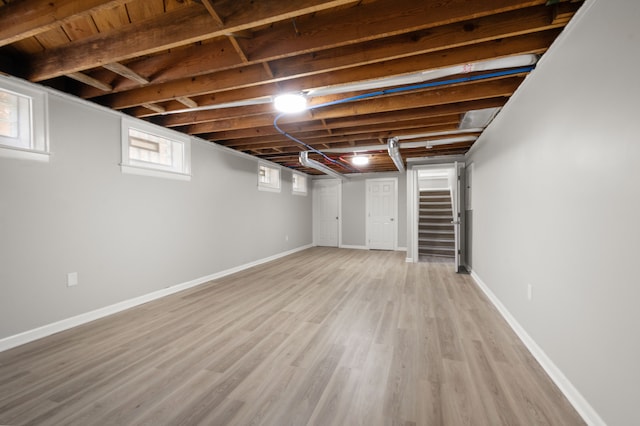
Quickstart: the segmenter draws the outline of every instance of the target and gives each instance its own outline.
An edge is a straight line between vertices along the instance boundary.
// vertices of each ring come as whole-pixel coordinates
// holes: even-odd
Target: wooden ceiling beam
[[[81,16],[85,16],[102,9],[112,8],[132,0],[50,0],[46,1],[38,0],[23,0],[9,3],[0,9],[0,47],[40,34],[69,22]]]
[[[296,133],[295,136],[306,143],[315,144],[334,141],[339,142],[352,140],[371,139],[376,139],[380,137],[387,137],[395,131],[402,130],[404,134],[412,129],[419,129],[423,133],[429,131],[433,127],[437,128],[439,132],[443,127],[447,130],[457,129],[459,124],[459,117],[448,119],[441,119],[439,116],[437,119],[398,121],[395,125],[363,126],[344,129],[328,136],[326,132],[320,131],[313,131]],[[277,146],[289,146],[295,143],[281,135],[275,135],[268,138],[249,138],[226,141],[223,145],[234,148]]]
[[[104,68],[109,70],[119,75],[139,84],[145,85],[151,82],[137,73],[128,67],[124,65],[117,62],[112,63],[103,65]]]
[[[561,27],[561,25],[551,23],[549,7],[538,6],[436,27],[392,37],[330,49],[323,46],[323,50],[307,54],[292,45],[286,58],[275,61],[276,57],[271,57],[255,60],[243,50],[243,54],[248,58],[250,64],[266,60],[273,61],[274,78],[285,78],[347,67],[362,65],[383,60],[415,55],[459,46]],[[188,76],[196,76],[244,65],[229,48],[230,40],[222,39],[209,43],[160,54],[135,62],[136,68],[147,75],[154,74],[155,83],[160,83],[178,79]],[[114,93],[136,87],[125,82],[114,85]],[[85,98],[101,95],[84,89],[78,95]],[[181,63],[181,67],[168,67],[164,64]],[[162,73],[153,72],[159,69],[165,69]],[[403,24],[399,19],[398,28]],[[349,40],[344,38],[342,45]],[[578,5],[571,5],[576,10]],[[343,37],[340,33],[335,37]]]
[[[563,25],[551,21],[549,7],[543,6],[528,8],[455,23],[399,35],[392,37],[339,47],[272,61],[272,67],[276,79],[294,75],[304,75],[335,70],[387,60],[427,53],[500,39],[528,34],[563,27]],[[577,4],[566,4],[571,6],[573,14],[578,8]]]
[[[459,114],[471,110],[498,107],[502,106],[506,103],[507,97],[492,98],[417,108],[395,111],[368,114],[356,116],[349,116],[348,120],[343,121],[344,126],[350,125],[367,124],[397,120],[404,120],[417,117],[427,118],[453,114]],[[201,135],[204,139],[213,140],[227,140],[249,138],[261,138],[265,140],[280,134],[271,124],[267,126],[236,130],[231,130]],[[289,133],[296,135],[308,131],[322,130],[322,125],[317,121],[303,122],[283,123],[279,126]],[[336,126],[340,127],[341,123]]]
[[[402,58],[351,68],[316,74],[280,82],[281,89],[285,91],[294,91],[306,88],[315,88],[385,77],[448,67],[515,55],[530,54],[542,54],[559,34],[559,30],[550,30],[543,32],[485,42],[474,45],[464,46],[447,50],[447,53],[433,52],[416,56]]]
[[[96,88],[104,92],[109,92],[112,90],[112,86],[96,79],[86,74],[79,72],[75,72],[73,73],[69,73],[67,76],[75,80],[91,86]]]
[[[241,46],[237,41],[237,37],[242,37],[242,31],[236,31],[227,35],[234,49],[244,64],[248,64],[249,62],[248,58]],[[214,7],[211,0],[202,0],[205,6],[209,12],[214,18],[218,22],[222,25],[224,24],[224,20],[219,16]],[[252,33],[248,30],[244,30],[245,33],[249,33],[244,35],[245,37],[250,38]]]
[[[151,103],[147,104],[143,104],[142,106],[153,111],[158,113],[162,113],[166,111],[162,106],[156,104],[152,104]]]
[[[397,132],[391,131],[384,131],[358,134],[339,136],[328,136],[313,138],[299,138],[309,145],[317,149],[322,149],[322,145],[336,148],[349,146],[352,147],[375,144],[375,141],[380,138],[384,140],[397,134]],[[290,140],[283,140],[281,141],[236,145],[227,141],[217,141],[222,145],[239,150],[248,150],[261,149],[273,147],[283,149],[283,153],[289,148],[302,146]],[[458,129],[456,124],[442,124],[408,129],[401,134],[418,134],[427,132],[450,131]],[[381,149],[386,149],[386,145],[381,145]]]
[[[275,108],[270,104],[260,104],[243,107],[238,107],[204,110],[159,116],[151,117],[151,121],[157,124],[167,127],[174,127],[187,124],[193,124],[219,120],[229,119],[231,117],[259,115],[273,113]],[[129,113],[137,117],[141,116],[137,109]]]
[[[356,7],[344,8],[331,13],[302,17],[295,22],[298,31],[294,31],[289,22],[280,22],[267,29],[255,33],[253,39],[240,41],[246,54],[255,60],[288,56],[294,50],[301,53],[315,51],[399,34],[438,26],[532,6],[545,4],[545,0],[449,0],[444,7],[442,3],[420,0],[407,0],[400,2],[396,0],[380,0],[375,2],[359,3]]]
[[[493,80],[465,83],[446,88],[438,88],[434,90],[405,94],[407,95],[383,97],[360,103],[338,105],[334,107],[315,111],[314,119],[330,119],[348,116],[395,111],[405,109],[434,106],[500,97],[510,97],[524,80],[524,76],[512,76]]]
[[[411,109],[359,116],[352,116],[326,121],[328,128],[348,127],[362,124],[362,125],[409,119],[417,117],[425,118],[451,114],[460,114],[470,110],[498,107],[503,106],[508,98],[502,98],[486,99],[469,102],[449,104],[436,107],[430,107]],[[273,107],[268,104],[245,107],[241,107],[204,111],[198,111],[152,117],[152,122],[167,127],[202,123],[227,119],[240,116],[246,117],[273,113]],[[255,135],[247,135],[241,130],[237,136],[228,136],[222,138],[240,138]],[[298,131],[292,128],[290,124],[285,123],[282,128],[288,131]],[[273,135],[277,133],[271,124],[264,129],[273,131]],[[318,124],[317,128],[325,128],[322,124]],[[134,115],[139,116],[139,112],[135,111]],[[269,134],[265,132],[262,136]]]
[[[418,117],[426,119],[445,116],[453,114],[459,115],[471,110],[490,108],[503,106],[506,102],[507,98],[494,98],[475,101],[447,104],[434,107],[427,107],[386,112],[361,116],[339,118],[330,120],[326,120],[328,126],[334,129],[338,129],[346,127],[369,125],[375,125],[381,123],[410,120]],[[286,124],[283,129],[287,130]]]
[[[575,13],[578,6],[576,3],[562,3],[553,5],[552,10],[552,24],[557,25],[566,25]]]
[[[296,91],[396,75],[464,64],[469,62],[528,53],[543,53],[557,35],[559,30],[550,30],[544,32],[531,34],[451,49],[446,55],[434,52],[413,57],[407,57],[319,74],[315,74],[278,82],[278,88],[283,91]],[[167,83],[138,88],[125,92],[97,98],[96,101],[112,108],[123,109],[150,102],[162,102],[173,98],[174,93],[179,92],[187,96],[194,96],[249,87],[273,82],[265,72],[264,68],[257,64],[240,69],[233,69],[192,78],[188,78]],[[198,102],[203,106],[207,103]]]
[[[236,37],[231,35],[230,37],[229,35],[229,40],[238,55],[243,63],[248,64],[249,60],[247,56],[238,42],[236,38]],[[271,73],[266,74],[270,76],[274,75]]]
[[[506,96],[510,96],[522,81],[523,77],[516,76],[489,81],[485,81],[465,83],[451,87],[441,88],[395,96],[382,97],[353,103],[348,103],[314,111],[313,118],[307,113],[283,117],[281,124],[307,121],[311,119],[326,119],[414,108]],[[272,115],[251,117],[235,118],[186,126],[179,129],[190,134],[199,134],[227,130],[262,127],[271,125],[274,117]]]
[[[325,139],[328,137],[340,139],[348,139],[354,136],[370,135],[372,133],[382,133],[402,129],[423,128],[431,126],[454,125],[454,127],[458,127],[460,119],[458,114],[440,117],[424,118],[384,123],[380,123],[376,125],[367,125],[344,128],[340,129],[329,135],[324,131],[311,131],[296,133],[295,136],[305,141],[313,141],[318,138]],[[259,137],[238,139],[229,141],[225,144],[227,146],[238,147],[246,145],[267,144],[273,142],[280,142],[287,138],[281,135],[275,135],[270,138]]]
[[[45,51],[33,60],[27,78],[32,81],[40,81],[77,71],[85,70],[106,64],[160,51],[224,35],[230,32],[243,30],[272,23],[289,18],[332,8],[352,2],[354,0],[297,0],[293,2],[289,0],[272,0],[266,3],[249,0],[237,0],[230,3],[233,10],[227,14],[228,18],[223,25],[211,22],[211,16],[202,6],[195,3],[164,14],[156,18],[128,25],[116,31],[98,34],[66,45],[59,48]]]
[[[180,103],[189,108],[197,108],[198,106],[197,102],[187,97],[181,96],[180,97],[176,97],[176,101],[180,102]]]
[[[128,108],[148,102],[162,102],[173,98],[173,94],[178,93],[189,97],[248,87],[255,84],[247,84],[251,82],[269,82],[270,78],[262,64],[254,64],[246,67],[226,70],[206,75],[178,80],[166,83],[147,86],[119,93],[109,98],[95,98],[96,102],[104,104],[116,109]]]
[[[224,24],[224,19],[220,16],[215,7],[212,0],[201,0],[202,3],[205,8],[210,15],[218,25],[223,26]]]
[[[152,76],[154,84],[162,83],[190,76],[196,76],[222,70],[240,67],[245,65],[235,51],[228,36],[218,39],[170,50],[141,59],[135,59],[127,64],[141,74]],[[123,79],[114,83],[114,92],[119,92],[138,87],[129,80]],[[82,98],[90,98],[101,95],[97,92],[85,89],[81,89],[75,93]],[[100,69],[91,73],[99,76]]]
[[[272,79],[274,79],[274,74],[269,62],[263,62],[262,64],[268,76]]]

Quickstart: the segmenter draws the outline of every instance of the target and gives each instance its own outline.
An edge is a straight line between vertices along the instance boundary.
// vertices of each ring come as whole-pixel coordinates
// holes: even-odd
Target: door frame
[[[456,187],[454,196],[458,198],[457,177],[460,168],[464,174],[465,166],[465,161],[454,161],[456,162],[436,163],[432,164],[414,165],[407,170],[407,231],[407,262],[419,263],[418,242],[419,210],[419,170],[439,169],[446,168],[455,170],[456,176]],[[462,245],[461,250],[464,254],[465,246],[464,236],[462,236],[457,243]],[[458,207],[463,212],[465,208],[465,200],[463,196]],[[466,259],[460,256],[461,266],[466,266]],[[460,231],[460,235],[465,232],[465,223],[463,221]]]
[[[312,242],[313,246],[317,246],[317,213],[316,206],[317,202],[316,185],[335,182],[337,185],[337,198],[338,222],[337,226],[338,238],[337,247],[342,247],[342,180],[332,178],[326,179],[322,178],[320,179],[314,179],[312,189]]]
[[[466,193],[465,189],[466,175],[466,170],[465,163],[455,161],[455,172],[456,180],[455,185],[456,189],[456,193],[452,195],[454,207],[454,218],[453,220],[455,232],[455,260],[454,265],[455,272],[462,272],[466,270],[466,246],[465,242],[466,228],[465,212],[466,210]]]
[[[393,181],[394,192],[393,201],[393,220],[394,224],[393,227],[393,246],[392,250],[396,251],[398,248],[398,177],[386,177],[384,178],[374,178],[365,180],[365,236],[366,248],[370,249],[369,237],[371,232],[370,227],[369,213],[370,199],[369,191],[370,183],[376,181]]]

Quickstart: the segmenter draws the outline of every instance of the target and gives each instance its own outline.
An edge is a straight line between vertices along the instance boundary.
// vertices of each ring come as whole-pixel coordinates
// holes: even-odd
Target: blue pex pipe
[[[435,87],[466,82],[477,81],[487,79],[531,72],[536,66],[527,66],[513,69],[446,80],[409,85],[395,88],[376,91],[311,106],[307,110],[311,110],[370,98],[390,94],[394,94]],[[316,149],[281,129],[276,122],[287,113],[281,113],[275,117],[273,125],[276,130],[284,136],[306,148],[307,150],[321,155],[326,161],[353,172],[358,172],[360,171],[348,165],[331,158],[324,153]]]

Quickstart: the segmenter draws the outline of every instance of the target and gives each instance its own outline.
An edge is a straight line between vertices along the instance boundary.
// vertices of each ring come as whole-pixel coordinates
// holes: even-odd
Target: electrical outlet
[[[529,284],[527,286],[527,298],[530,302],[532,299],[532,286],[533,285]]]
[[[78,273],[76,272],[72,272],[67,274],[67,286],[69,287],[78,285]]]
[[[289,240],[289,236],[287,235],[285,235],[285,241],[288,241]]]

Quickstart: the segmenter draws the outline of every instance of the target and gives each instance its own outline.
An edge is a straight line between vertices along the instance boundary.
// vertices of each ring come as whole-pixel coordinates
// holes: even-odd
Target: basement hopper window
[[[46,93],[34,89],[15,82],[0,80],[0,156],[45,161],[49,160],[47,136]]]
[[[307,177],[301,174],[296,173],[292,173],[292,193],[295,195],[302,195],[307,196]]]
[[[258,189],[262,191],[280,192],[281,185],[280,182],[280,169],[278,168],[268,166],[264,164],[259,164],[258,169]]]
[[[169,178],[183,180],[190,180],[190,140],[188,136],[183,136],[145,123],[141,123],[123,118],[122,123],[122,172],[126,173]]]

